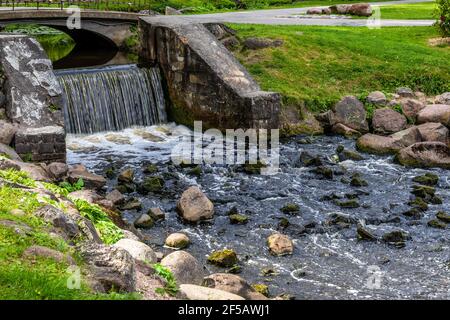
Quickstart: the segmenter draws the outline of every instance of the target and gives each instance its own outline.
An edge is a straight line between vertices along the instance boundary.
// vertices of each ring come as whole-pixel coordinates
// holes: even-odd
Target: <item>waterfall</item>
[[[139,68],[135,65],[124,65],[99,68],[60,70],[55,72],[64,91],[64,112],[66,129],[68,133],[91,133],[105,131],[115,131],[134,126],[143,126],[166,122],[165,104],[160,75],[158,68]]]

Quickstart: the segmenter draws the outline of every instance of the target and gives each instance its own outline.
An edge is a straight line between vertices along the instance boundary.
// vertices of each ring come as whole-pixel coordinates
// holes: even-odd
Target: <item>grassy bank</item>
[[[411,19],[436,20],[436,2],[423,2],[425,3],[405,4],[382,6],[380,7],[381,15],[381,19]]]
[[[265,37],[284,40],[284,46],[253,51],[239,49],[235,51],[236,55],[261,85],[263,89],[282,93],[286,104],[300,105],[304,103],[310,110],[315,111],[327,109],[344,95],[350,94],[361,96],[375,90],[391,92],[400,86],[408,86],[416,90],[420,90],[428,94],[438,94],[450,90],[450,47],[431,47],[426,43],[429,38],[438,37],[437,31],[431,27],[389,27],[378,29],[347,27],[278,26],[248,25],[229,25],[238,31],[238,36],[243,39],[250,37]]]

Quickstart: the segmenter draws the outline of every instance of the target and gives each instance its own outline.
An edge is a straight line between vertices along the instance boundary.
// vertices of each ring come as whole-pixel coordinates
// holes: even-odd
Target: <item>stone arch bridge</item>
[[[5,26],[12,23],[45,25],[63,31],[72,37],[77,43],[81,41],[88,42],[93,46],[111,46],[120,48],[126,39],[132,35],[131,27],[136,26],[141,15],[136,13],[111,11],[87,10],[80,11],[81,20],[80,29],[68,29],[67,24],[68,19],[73,13],[66,10],[46,9],[34,10],[24,10],[0,10],[0,26]]]

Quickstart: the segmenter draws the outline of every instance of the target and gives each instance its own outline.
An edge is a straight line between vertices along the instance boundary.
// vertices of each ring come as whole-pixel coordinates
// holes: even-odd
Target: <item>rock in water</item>
[[[156,263],[157,259],[156,255],[152,249],[147,245],[139,241],[134,240],[130,239],[122,239],[113,245],[116,247],[121,248],[127,251],[134,259],[150,263]]]
[[[184,251],[176,251],[171,253],[165,257],[161,260],[161,264],[169,269],[173,274],[178,284],[201,284],[204,276],[203,266],[190,254]]]
[[[106,179],[103,177],[89,172],[84,165],[78,164],[69,169],[68,178],[70,183],[76,183],[80,178],[83,180],[85,188],[91,188],[95,189],[103,187],[106,183]]]
[[[182,233],[172,233],[166,238],[165,243],[168,246],[172,248],[181,249],[185,248],[190,244],[190,240],[188,236]]]
[[[229,249],[223,249],[225,250],[213,251],[208,258],[208,262],[215,265],[222,267],[231,267],[238,263],[238,259],[236,254],[233,250]]]
[[[189,300],[245,300],[244,298],[234,294],[224,291],[216,289],[195,285],[186,284],[182,284],[180,287],[180,293],[185,296]]]
[[[153,227],[154,223],[153,219],[147,214],[142,214],[139,218],[134,221],[134,226],[137,228],[149,228]]]
[[[438,167],[446,169],[450,169],[450,151],[449,147],[445,144],[441,142],[420,142],[403,149],[399,152],[397,156],[397,160],[402,164],[406,166],[419,167]]]
[[[402,149],[411,145],[418,142],[422,142],[422,137],[419,130],[415,126],[407,129],[400,131],[389,136],[381,136],[373,134],[366,134],[358,139],[356,143],[358,150],[365,152],[373,153],[378,154],[385,154],[396,153]]]
[[[177,205],[177,209],[180,215],[186,220],[190,222],[197,222],[202,220],[211,219],[214,213],[214,205],[198,187],[193,186],[184,191]]]
[[[118,181],[122,183],[133,183],[134,175],[134,170],[132,169],[126,169],[120,173],[118,177]]]
[[[269,236],[268,240],[267,240],[270,252],[274,255],[289,255],[293,253],[293,249],[294,249],[293,243],[288,236],[277,233],[270,236]]]
[[[208,276],[204,278],[202,285],[206,287],[217,289],[232,293],[242,297],[249,300],[266,300],[265,296],[259,293],[242,278],[236,275],[231,274],[227,273],[217,273]]]

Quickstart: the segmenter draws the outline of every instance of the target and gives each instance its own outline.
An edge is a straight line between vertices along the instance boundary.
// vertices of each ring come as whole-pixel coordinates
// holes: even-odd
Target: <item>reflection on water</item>
[[[202,173],[198,176],[189,168],[174,166],[170,160],[171,150],[184,135],[191,134],[188,128],[171,124],[162,126],[143,127],[86,136],[68,136],[68,162],[82,163],[99,174],[114,171],[116,175],[108,180],[108,192],[117,185],[117,173],[126,168],[134,168],[137,186],[149,175],[156,175],[163,178],[165,186],[161,192],[145,194],[133,192],[126,197],[137,197],[143,204],[142,211],[123,211],[123,217],[130,222],[151,207],[160,206],[167,214],[166,220],[145,231],[150,237],[150,244],[160,251],[168,252],[163,246],[165,237],[170,233],[180,231],[187,233],[193,243],[187,250],[203,263],[210,273],[225,271],[207,264],[206,257],[213,249],[233,248],[238,254],[242,268],[242,276],[250,282],[267,284],[274,295],[286,292],[300,299],[376,299],[449,298],[450,278],[450,235],[448,230],[429,228],[426,223],[440,210],[450,212],[450,173],[444,170],[407,169],[394,163],[391,157],[364,155],[364,160],[333,163],[336,147],[340,143],[350,150],[354,149],[354,142],[341,137],[319,136],[306,145],[304,137],[294,137],[281,144],[281,171],[273,176],[251,175],[243,172],[236,166],[201,165]],[[176,201],[189,185],[199,185],[215,204],[215,215],[213,221],[196,226],[183,223],[176,214]],[[407,204],[411,196],[412,177],[431,171],[441,176],[435,193],[444,201],[439,205],[431,205],[422,218],[414,220],[401,214],[410,208]],[[329,223],[335,213],[343,213],[356,220],[364,219],[367,225],[382,234],[387,231],[400,229],[408,232],[411,238],[402,249],[382,242],[357,241],[356,224],[342,225]],[[293,256],[273,257],[267,251],[266,238],[276,230],[291,236],[295,244]],[[313,168],[298,165],[299,154],[304,151],[319,156],[335,173],[333,180],[326,180],[313,172]],[[250,218],[246,225],[231,225],[227,213],[233,206]],[[357,199],[360,208],[342,208],[333,201],[324,199],[334,193],[336,197]],[[353,187],[345,182],[356,171],[370,184],[366,187]],[[296,203],[300,208],[298,215],[286,215],[279,210],[287,203]],[[143,169],[150,163],[157,165],[157,173],[144,173]],[[379,286],[373,286],[374,269],[380,278]],[[263,269],[274,269],[276,275],[263,275]],[[281,228],[283,219],[290,221],[288,228]]]

